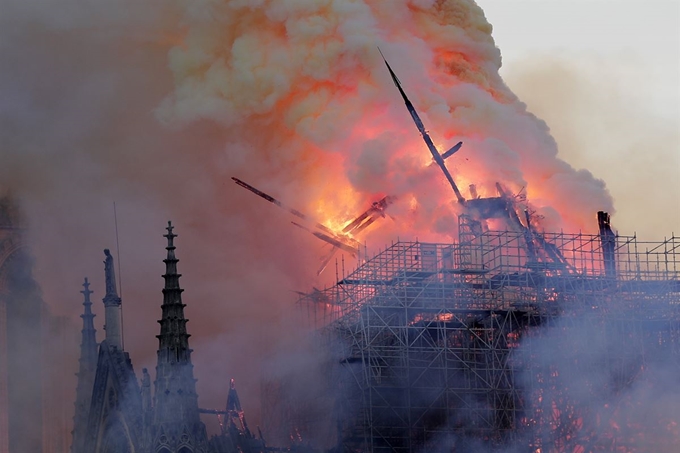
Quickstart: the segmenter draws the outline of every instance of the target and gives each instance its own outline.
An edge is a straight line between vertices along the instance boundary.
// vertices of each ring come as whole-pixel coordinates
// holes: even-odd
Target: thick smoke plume
[[[589,169],[605,180],[616,200],[625,204],[625,209],[619,209],[615,217],[615,224],[619,231],[649,240],[655,240],[676,230],[680,222],[680,211],[674,207],[680,206],[680,183],[676,180],[680,166],[680,133],[678,107],[671,100],[680,97],[680,87],[672,91],[673,83],[680,74],[679,60],[666,59],[663,65],[652,66],[627,59],[608,61],[593,55],[542,55],[522,59],[505,70],[505,80],[529,109],[547,122],[560,147],[560,155],[575,166]],[[658,91],[676,109],[663,114],[664,104],[655,98],[654,88],[667,85],[671,90]],[[675,45],[677,52],[673,55],[680,55],[680,40]],[[649,74],[650,66],[658,69]]]
[[[475,182],[481,195],[493,195],[496,180],[518,193],[523,189],[547,228],[592,230],[592,212],[613,209],[604,184],[585,171],[576,171],[557,157],[557,147],[544,123],[530,114],[499,78],[500,57],[481,9],[473,1],[209,0],[167,2],[118,0],[108,2],[9,0],[0,18],[0,92],[1,184],[24,204],[37,260],[35,273],[54,312],[78,319],[82,276],[91,277],[95,298],[103,296],[102,249],[115,247],[112,202],[117,202],[125,340],[137,370],[154,366],[163,264],[163,227],[169,218],[177,224],[177,244],[199,388],[202,406],[223,406],[229,377],[235,377],[247,411],[256,419],[260,368],[277,348],[293,350],[299,324],[294,324],[294,289],[306,289],[317,266],[318,241],[291,226],[287,216],[232,184],[229,176],[241,177],[336,228],[385,194],[398,195],[400,202],[389,212],[397,221],[384,220],[361,240],[384,241],[397,235],[449,239],[455,232],[455,206],[449,189],[428,155],[379,57],[378,45],[394,67],[440,149],[464,140],[464,148],[449,160],[449,167],[462,188]],[[287,371],[295,371],[308,360],[288,351]],[[64,353],[64,363],[75,368],[76,347]]]
[[[524,190],[549,227],[592,229],[592,211],[613,209],[604,185],[585,171],[576,171],[557,157],[557,147],[545,124],[530,114],[499,78],[500,54],[491,37],[491,28],[479,7],[472,1],[441,1],[381,2],[305,1],[245,3],[239,1],[189,2],[184,20],[187,28],[181,44],[170,51],[170,64],[177,88],[158,111],[167,122],[181,124],[201,118],[212,119],[229,131],[231,152],[241,154],[254,179],[263,180],[288,196],[309,207],[321,219],[338,225],[379,195],[394,194],[402,199],[398,230],[422,235],[453,234],[451,192],[431,161],[381,63],[377,45],[391,59],[406,88],[442,150],[462,139],[465,149],[449,163],[460,184],[477,183],[481,195],[494,196],[496,180],[517,192]]]
[[[629,307],[601,307],[593,311],[565,316],[553,325],[535,330],[533,338],[524,339],[514,358],[520,370],[517,385],[526,392],[527,417],[533,420],[527,433],[534,438],[534,442],[563,451],[627,451],[634,452],[657,451],[675,451],[680,445],[680,433],[677,405],[680,401],[678,386],[677,327],[663,319],[645,319],[645,313],[636,313]],[[676,310],[665,307],[660,315],[669,318],[678,316]]]
[[[423,452],[471,451],[509,453],[532,451],[565,452],[629,452],[676,451],[680,445],[680,430],[677,407],[680,400],[678,381],[677,326],[661,318],[645,319],[645,314],[635,312],[628,306],[612,306],[605,303],[589,311],[576,310],[547,325],[529,329],[517,349],[512,352],[510,362],[514,371],[514,385],[523,395],[518,399],[516,435],[514,439],[494,448],[488,441],[467,438],[465,434],[448,434],[432,440],[432,446],[424,448]],[[665,307],[658,315],[670,318],[677,316],[676,310]],[[471,422],[468,428],[477,429]]]

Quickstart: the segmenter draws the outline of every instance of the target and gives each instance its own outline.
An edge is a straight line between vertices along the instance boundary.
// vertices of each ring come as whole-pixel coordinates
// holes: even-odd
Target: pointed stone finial
[[[149,387],[150,385],[150,376],[148,372],[147,368],[143,368],[142,373],[143,373],[142,382],[142,386],[145,387]]]
[[[91,306],[90,295],[94,292],[89,289],[90,285],[90,284],[87,277],[84,278],[84,282],[82,285],[84,288],[84,290],[80,291],[84,296],[84,303],[82,304],[90,304]]]
[[[152,414],[151,415],[152,407],[151,384],[151,380],[147,368],[143,368],[142,372],[141,389],[143,416],[146,422],[150,421]]]
[[[76,391],[76,395],[73,438],[71,452],[80,453],[85,451],[89,413],[98,357],[97,351],[96,332],[93,321],[94,315],[91,310],[90,296],[93,292],[89,288],[89,281],[85,277],[83,285],[84,289],[80,291],[84,296],[84,312],[80,316],[83,320],[81,343],[80,347],[79,370],[77,374],[78,380]]]
[[[90,295],[94,293],[89,289],[90,285],[89,281],[86,276],[82,285],[84,289],[80,292],[84,297],[83,303],[84,309],[84,313],[79,316],[85,320],[86,317],[91,319],[83,324],[83,329],[89,329],[91,328],[94,332],[94,328],[91,320],[94,316],[91,310],[92,303],[90,299]]]
[[[92,319],[95,317],[91,310],[92,303],[89,296],[94,293],[89,289],[90,285],[88,278],[86,276],[82,285],[84,289],[80,292],[84,297],[83,301],[84,311],[80,316],[83,320],[83,334],[87,334],[87,338],[83,337],[83,343],[90,343],[95,344],[95,362],[96,360],[96,341],[94,335],[95,330]]]
[[[168,225],[165,229],[169,232],[163,236],[168,239],[168,244],[167,248],[171,248],[174,247],[173,241],[176,236],[177,238],[177,235],[173,233],[174,226],[173,228],[171,221],[168,221]]]

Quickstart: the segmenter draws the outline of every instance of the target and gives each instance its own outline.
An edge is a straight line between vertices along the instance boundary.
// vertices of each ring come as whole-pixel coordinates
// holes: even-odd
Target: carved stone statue
[[[116,285],[114,266],[113,258],[108,248],[104,250],[106,257],[104,262],[105,266],[106,290],[106,295],[113,294],[117,294]]]

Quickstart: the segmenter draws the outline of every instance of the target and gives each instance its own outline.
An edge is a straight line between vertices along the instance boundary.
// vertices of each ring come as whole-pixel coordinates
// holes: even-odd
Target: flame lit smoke
[[[276,218],[269,207],[229,184],[229,176],[238,175],[337,229],[381,195],[399,195],[401,203],[389,208],[397,222],[385,221],[372,227],[368,241],[380,244],[398,234],[437,238],[452,236],[458,207],[423,144],[379,58],[377,45],[385,52],[438,146],[443,150],[460,140],[466,144],[447,164],[462,188],[474,182],[483,196],[493,196],[496,180],[517,192],[523,187],[547,229],[593,230],[592,214],[601,209],[612,212],[611,201],[602,182],[562,162],[545,124],[528,113],[499,77],[500,57],[481,9],[471,1],[211,1],[178,1],[176,7],[122,0],[83,7],[80,1],[64,2],[56,12],[42,0],[15,2],[6,15],[25,27],[2,27],[16,47],[2,49],[10,62],[4,70],[9,127],[3,128],[2,181],[23,199],[31,221],[39,264],[36,271],[52,306],[76,319],[81,302],[75,298],[83,275],[91,276],[95,292],[103,288],[99,250],[112,244],[110,200],[117,199],[121,218],[126,341],[137,369],[153,366],[163,241],[159,229],[169,217],[178,219],[178,245],[201,398],[211,408],[226,399],[227,376],[236,376],[245,406],[253,413],[259,387],[256,381],[263,354],[295,334],[285,316],[291,305],[283,295],[290,288],[304,288],[316,264],[306,251],[311,242],[288,233],[288,219]],[[293,349],[275,361],[290,373],[315,361]],[[152,111],[171,129],[159,128]],[[56,54],[45,42],[68,51]],[[166,71],[168,49],[173,81]]]
[[[452,205],[453,195],[430,157],[381,64],[376,46],[380,46],[392,63],[442,151],[461,139],[465,147],[448,162],[461,187],[476,183],[481,196],[495,196],[495,181],[501,182],[517,193],[523,189],[548,228],[592,229],[592,213],[599,209],[612,211],[611,200],[603,184],[586,171],[576,171],[557,157],[557,147],[544,123],[528,113],[499,77],[500,57],[482,10],[472,1],[414,1],[392,2],[305,1],[245,2],[236,0],[187,2],[183,43],[170,51],[170,64],[177,88],[158,110],[161,118],[170,123],[186,123],[204,117],[215,121],[231,132],[228,153],[238,149],[251,177],[281,191],[291,186],[298,202],[311,208],[320,219],[337,228],[380,196],[391,193],[404,201],[394,208],[399,232],[423,236],[453,234],[457,207]]]

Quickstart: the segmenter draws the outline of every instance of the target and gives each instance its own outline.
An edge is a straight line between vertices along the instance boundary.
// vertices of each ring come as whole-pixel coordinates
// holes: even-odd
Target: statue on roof
[[[117,294],[116,285],[114,266],[113,258],[108,248],[104,250],[106,257],[104,262],[105,266],[106,290],[106,295],[113,294]]]

